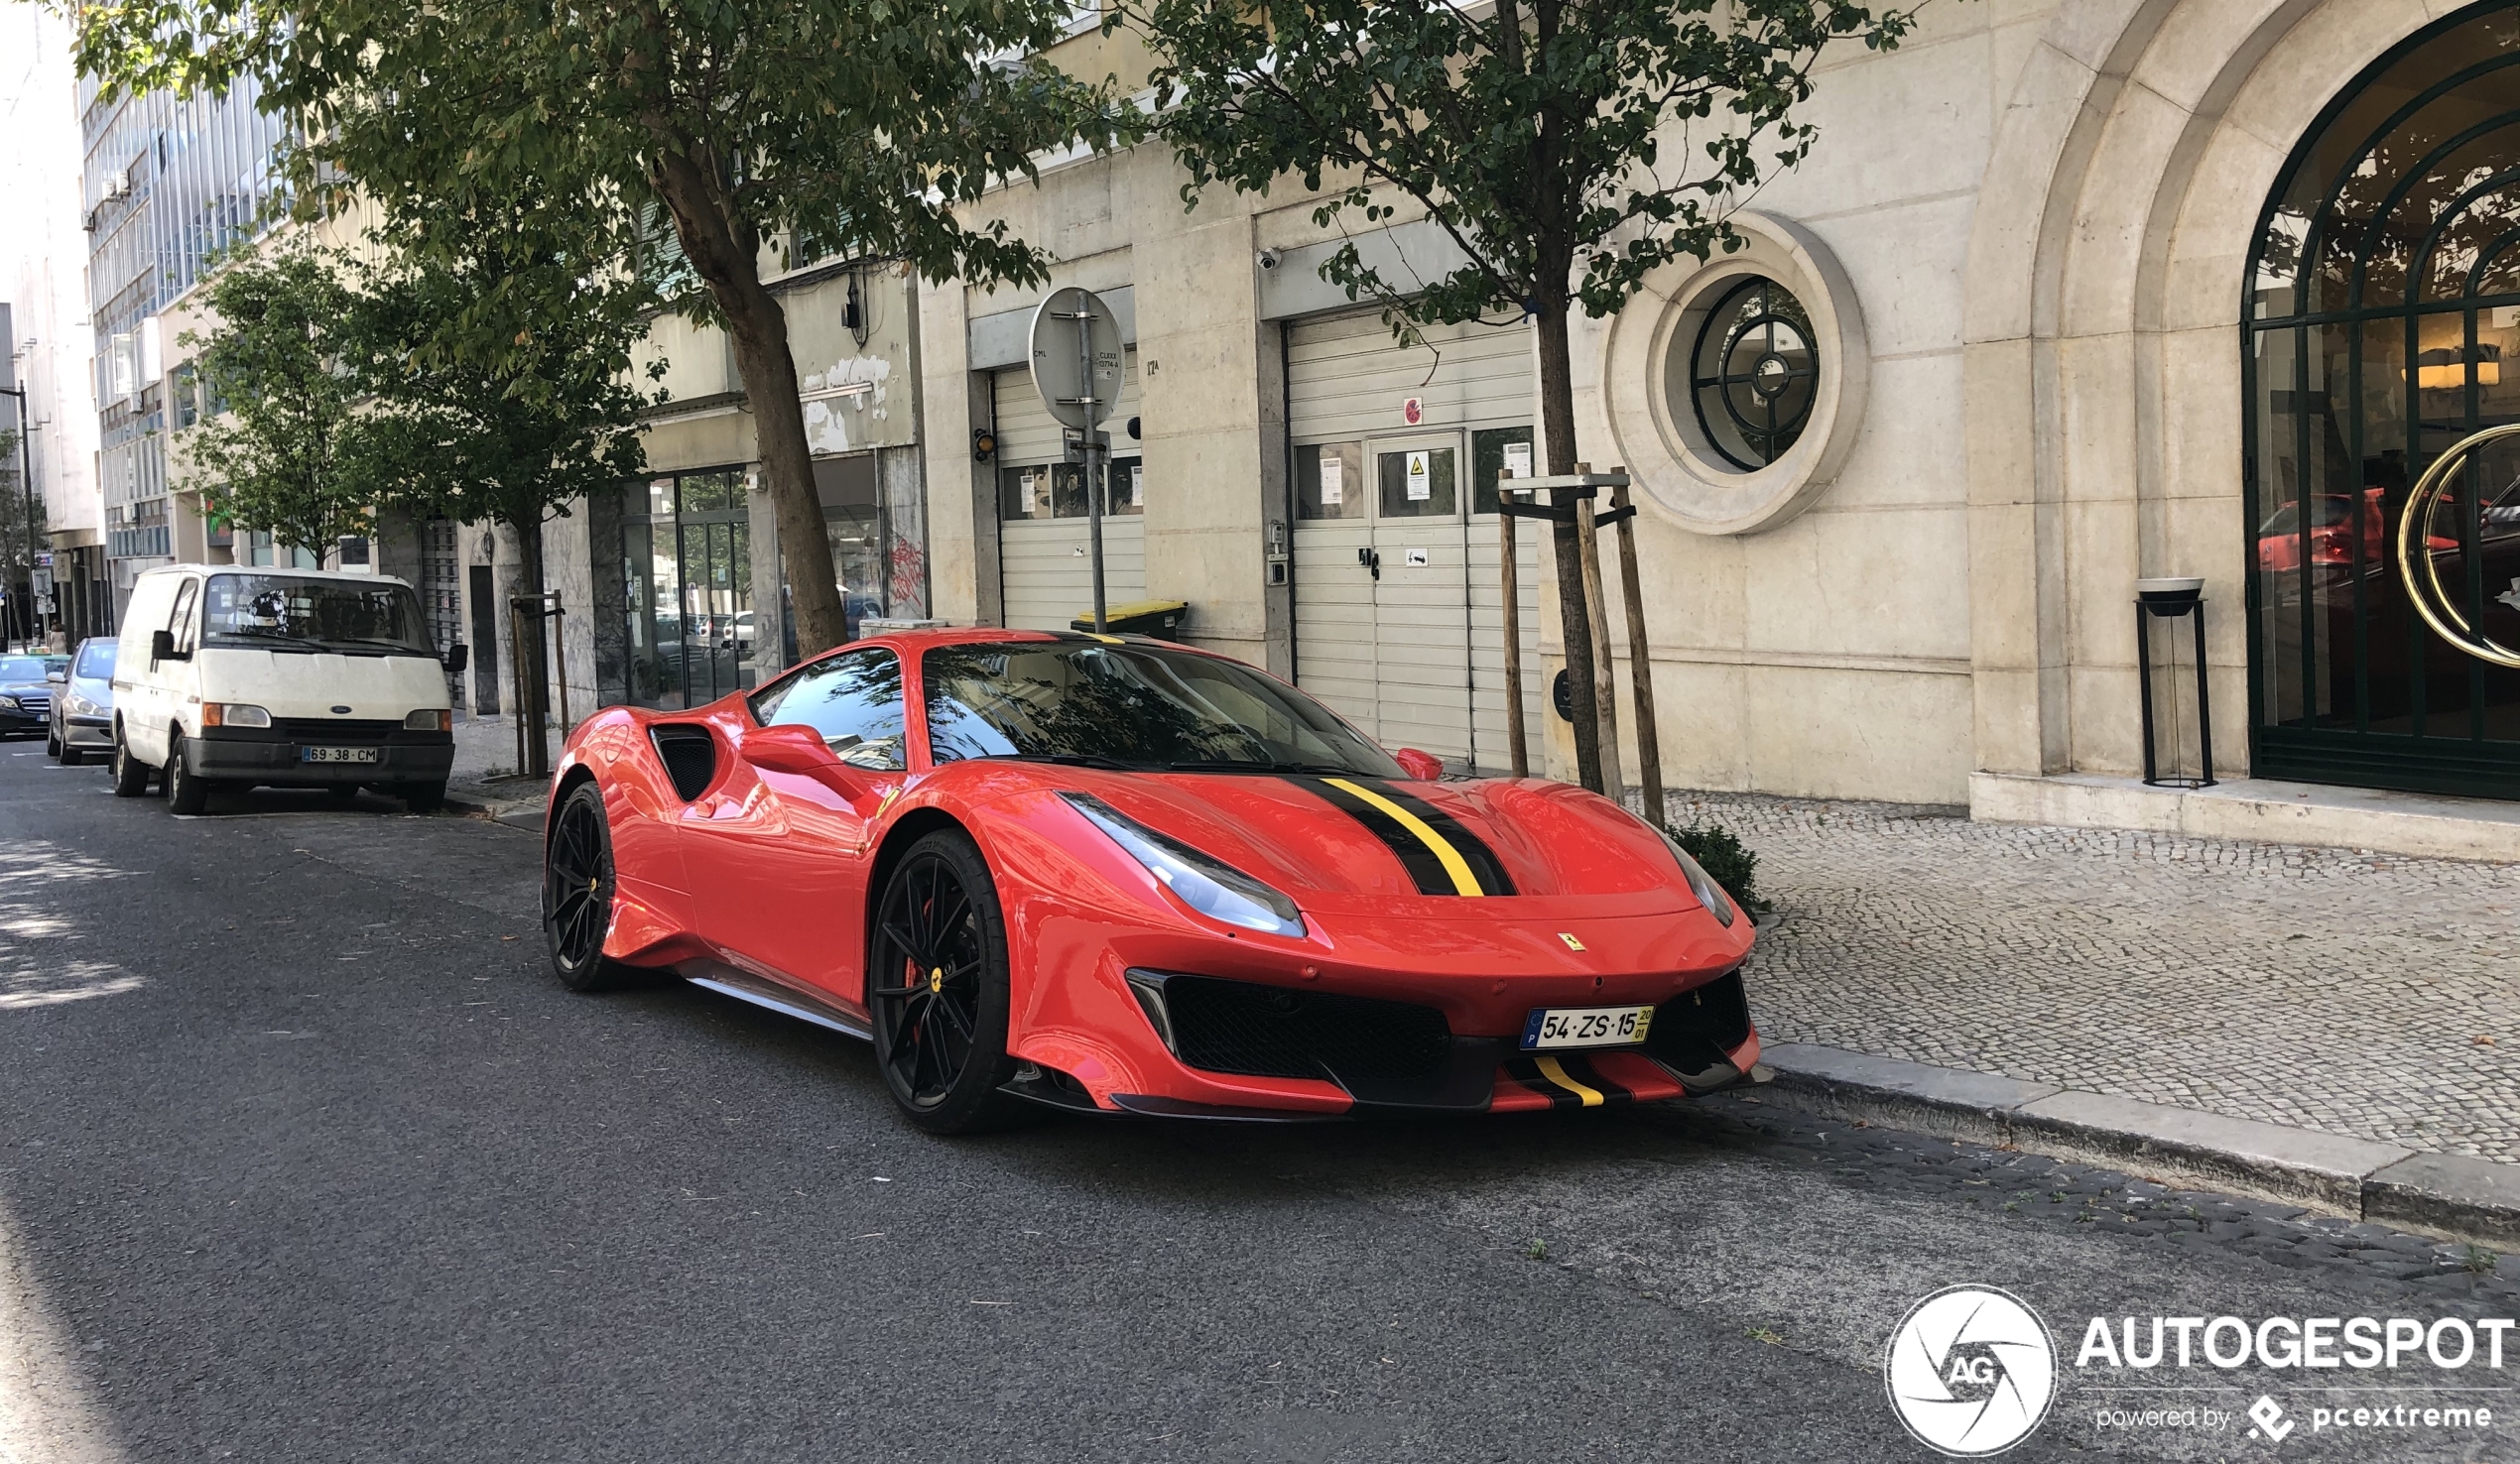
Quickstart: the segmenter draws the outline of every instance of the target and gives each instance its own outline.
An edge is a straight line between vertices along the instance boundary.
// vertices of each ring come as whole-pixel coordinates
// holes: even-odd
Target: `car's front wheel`
[[[117,723],[112,756],[112,790],[115,796],[129,798],[142,796],[148,791],[151,769],[130,751],[124,729]]]
[[[939,830],[920,839],[895,867],[883,891],[871,936],[866,993],[879,1068],[893,1097],[911,1122],[934,1134],[969,1133],[996,1126],[1011,1114],[1015,1101],[998,1091],[1014,1068],[1008,1052],[1010,986],[1005,929],[991,875],[977,846],[958,830]]]
[[[591,782],[574,789],[558,809],[548,838],[542,910],[549,951],[555,973],[567,988],[584,993],[618,985],[619,973],[601,953],[613,912],[615,880],[606,815],[600,790]]]
[[[166,794],[170,810],[175,814],[194,815],[205,811],[211,785],[189,769],[188,760],[181,745],[173,747],[164,775]]]
[[[46,752],[48,757],[57,762],[63,761],[64,744],[60,736],[48,727],[46,737]]]

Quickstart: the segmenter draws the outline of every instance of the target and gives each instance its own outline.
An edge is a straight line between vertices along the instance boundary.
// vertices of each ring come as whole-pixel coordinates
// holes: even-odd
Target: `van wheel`
[[[112,792],[117,797],[132,798],[144,795],[148,790],[151,769],[135,757],[128,748],[122,728],[117,724],[114,749],[112,756]]]
[[[205,810],[210,788],[208,781],[191,772],[182,746],[173,748],[165,773],[165,789],[171,813],[188,815],[199,814]]]
[[[400,791],[409,812],[416,814],[428,814],[438,812],[444,803],[445,786],[443,782],[405,785]]]
[[[323,792],[330,804],[336,807],[346,807],[355,802],[361,787],[356,784],[328,785]]]

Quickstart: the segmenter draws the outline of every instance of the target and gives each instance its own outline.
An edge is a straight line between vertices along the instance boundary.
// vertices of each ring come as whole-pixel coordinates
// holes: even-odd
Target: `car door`
[[[687,809],[683,824],[685,854],[701,936],[738,963],[802,984],[852,1011],[862,1011],[863,922],[871,822],[906,776],[907,737],[902,663],[893,651],[869,647],[817,661],[779,679],[743,704],[755,725],[801,724],[813,727],[860,778],[853,797],[813,777],[757,769],[736,756],[713,796]],[[722,728],[737,745],[744,726]]]
[[[138,729],[134,745],[143,761],[163,768],[171,757],[177,716],[187,687],[191,684],[191,665],[182,660],[152,661],[148,675],[140,681],[142,696],[136,717],[126,714],[126,727]],[[198,639],[192,628],[197,621],[199,578],[189,575],[178,585],[163,628],[169,631],[179,657],[189,653]]]

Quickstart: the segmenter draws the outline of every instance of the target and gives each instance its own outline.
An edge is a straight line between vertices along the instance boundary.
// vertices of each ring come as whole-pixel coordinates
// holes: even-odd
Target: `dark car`
[[[66,664],[66,658],[31,655],[0,656],[0,736],[14,736],[46,730],[54,693],[47,674],[56,667]]]
[[[119,643],[115,638],[99,637],[83,640],[52,685],[54,689],[48,732],[48,753],[61,763],[73,766],[82,763],[89,752],[108,757],[112,750],[112,676]]]

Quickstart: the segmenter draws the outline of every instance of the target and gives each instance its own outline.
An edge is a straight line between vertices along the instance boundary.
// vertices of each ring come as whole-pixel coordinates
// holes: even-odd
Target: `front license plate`
[[[1520,1046],[1526,1050],[1619,1046],[1644,1043],[1654,1010],[1651,1005],[1626,1007],[1535,1009],[1530,1013]]]
[[[380,761],[380,750],[372,747],[333,747],[310,746],[301,748],[301,761],[307,763],[336,763],[371,764]]]

